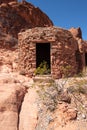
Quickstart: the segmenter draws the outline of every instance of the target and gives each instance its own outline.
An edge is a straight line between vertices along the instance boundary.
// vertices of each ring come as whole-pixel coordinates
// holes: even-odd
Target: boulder
[[[0,130],[4,130],[8,129],[9,130],[17,130],[18,128],[19,118],[19,114],[21,109],[21,105],[26,91],[25,92],[25,88],[18,85],[12,84],[4,84],[4,85],[0,83]]]
[[[35,130],[37,124],[38,114],[38,108],[37,101],[38,95],[35,89],[34,88],[30,88],[32,89],[29,89],[27,94],[25,95],[21,110],[19,118],[20,118],[19,129],[20,130]]]

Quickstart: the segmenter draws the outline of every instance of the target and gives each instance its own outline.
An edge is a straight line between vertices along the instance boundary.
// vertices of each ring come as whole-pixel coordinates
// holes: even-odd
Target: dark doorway
[[[85,53],[85,64],[87,67],[87,53]]]
[[[46,61],[48,66],[49,66],[49,70],[50,68],[50,43],[36,43],[36,68],[39,67],[40,64],[44,61]]]

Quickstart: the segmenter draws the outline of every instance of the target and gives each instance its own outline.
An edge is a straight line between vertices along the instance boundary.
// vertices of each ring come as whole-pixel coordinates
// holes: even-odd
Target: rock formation
[[[0,48],[3,48],[12,49],[16,46],[14,45],[17,45],[18,41],[16,38],[9,34],[7,34],[3,32],[0,30]]]
[[[3,33],[4,35],[3,40],[6,35],[6,37],[10,36],[8,37],[13,37],[13,40],[15,37],[17,41],[18,34],[20,31],[25,30],[29,28],[32,28],[38,26],[52,26],[53,24],[52,22],[46,14],[42,12],[39,8],[35,7],[31,4],[27,2],[21,3],[23,2],[16,2],[16,0],[10,0],[6,1],[4,0],[2,4],[0,6],[0,31],[1,35]],[[5,42],[4,40],[4,43],[0,43],[0,44],[4,44]],[[10,1],[14,1],[12,2]],[[11,3],[8,3],[9,2]]]
[[[69,78],[67,83],[66,79],[53,80],[50,76],[36,77],[32,79],[23,75],[24,73],[19,74],[18,67],[18,52],[17,43],[18,34],[21,30],[20,35],[24,37],[24,51],[22,51],[24,57],[24,53],[29,54],[28,46],[25,46],[26,41],[30,40],[25,38],[28,37],[32,41],[36,42],[37,38],[44,39],[46,43],[47,41],[52,42],[57,39],[58,40],[58,44],[55,43],[55,46],[51,49],[53,49],[52,55],[55,55],[56,50],[59,49],[58,53],[56,53],[56,57],[52,60],[57,62],[57,65],[61,65],[65,61],[67,61],[67,56],[65,56],[64,52],[69,53],[70,58],[68,60],[73,66],[74,62],[74,58],[72,61],[71,57],[76,58],[72,55],[76,47],[78,41],[80,53],[84,55],[83,50],[82,43],[81,34],[80,32],[78,36],[78,30],[72,35],[69,31],[60,28],[55,32],[55,26],[53,32],[53,27],[49,29],[47,26],[53,26],[53,24],[49,18],[40,9],[35,7],[29,3],[25,2],[17,3],[16,0],[0,0],[0,130],[78,130],[76,129],[82,130],[86,130],[87,128],[87,77],[81,82],[77,85],[83,84],[85,80],[86,84],[81,88],[77,87],[75,83],[81,80],[83,78]],[[36,32],[33,31],[38,28],[36,28],[31,32],[31,36],[28,35],[22,35],[27,33],[29,30],[26,31],[24,30],[38,26],[42,27],[46,26],[43,30],[48,28],[44,34],[40,29],[40,35]],[[27,56],[32,56],[33,44],[30,45],[30,52],[32,54]],[[21,62],[22,64],[24,60],[28,61],[26,56]],[[86,53],[87,51],[87,46],[84,46]],[[57,56],[60,58],[61,62],[57,60]],[[55,72],[58,72],[55,65]],[[33,34],[36,36],[33,40]],[[35,66],[35,63],[30,65]],[[74,66],[73,71],[76,71]],[[20,36],[20,42],[22,39]],[[33,59],[35,57],[35,53],[34,55]],[[28,63],[27,68],[29,67]],[[22,31],[25,31],[24,33]],[[77,89],[78,88],[78,92]]]
[[[12,3],[1,5],[0,6],[0,29],[7,34],[9,34],[15,37],[17,37],[18,33],[23,29],[26,29],[38,26],[49,26],[53,25],[51,21],[46,14],[43,13],[39,8],[35,7],[31,4],[26,2],[24,5],[24,3],[10,2]]]
[[[3,86],[2,87],[0,82],[0,130],[6,130],[8,127],[8,130],[17,130],[18,128],[17,129],[18,123],[18,118],[19,114],[18,114],[20,111],[21,104],[23,100],[24,96],[26,92],[25,93],[25,88],[22,87],[18,85],[13,84],[15,83],[11,84],[10,82],[10,85],[6,84]]]

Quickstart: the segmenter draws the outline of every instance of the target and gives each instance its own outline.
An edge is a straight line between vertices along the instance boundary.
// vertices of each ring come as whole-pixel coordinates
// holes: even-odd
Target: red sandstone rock
[[[32,89],[29,89],[27,94],[25,96],[22,106],[20,115],[19,119],[20,118],[19,130],[35,130],[36,128],[38,116],[38,110],[37,101],[38,95],[35,89],[34,88],[30,88]]]
[[[0,5],[0,31],[1,29],[3,33],[4,31],[4,33],[12,35],[12,36],[17,38],[18,33],[21,31],[21,30],[30,28],[38,26],[52,26],[53,24],[52,22],[46,14],[42,12],[39,8],[35,7],[31,4],[27,2],[22,3],[21,1],[21,3],[15,2],[11,2],[9,1],[13,1],[11,0],[8,1],[11,3],[6,4],[8,2],[7,0],[3,2],[5,2],[5,4],[3,4]]]
[[[67,116],[65,117],[67,121],[76,119],[77,117],[77,112],[73,109],[68,109],[65,115]]]
[[[0,48],[6,48],[10,49],[13,48],[14,45],[17,45],[18,41],[17,42],[18,33],[21,31],[23,31],[29,28],[32,28],[38,26],[52,26],[53,24],[52,22],[46,14],[42,12],[39,8],[35,7],[31,4],[27,2],[19,2],[19,3],[14,0],[3,0],[3,2],[0,6]]]
[[[2,31],[0,31],[0,48],[4,48],[11,49],[17,46],[14,45],[17,45],[18,41],[17,39],[9,34],[7,34]]]
[[[82,32],[80,27],[78,28],[72,28],[68,30],[72,33],[72,35],[75,37],[77,37],[82,39]]]
[[[68,103],[71,103],[71,98],[68,94],[66,90],[65,92],[63,92],[60,96],[60,100]]]
[[[60,126],[62,124],[63,125],[68,123],[69,121],[74,120],[76,119],[77,115],[77,111],[73,108],[68,108],[70,107],[66,104],[62,104],[64,103],[58,105],[58,109],[56,109],[54,115],[53,116],[57,115],[56,116],[56,118],[54,122],[58,123],[57,124],[57,126]]]
[[[25,88],[21,87],[20,85],[10,84],[6,83],[8,84],[1,84],[0,82],[0,130],[7,130],[5,129],[12,130],[17,130],[18,128],[18,116],[20,110],[21,104],[21,103],[25,94]]]

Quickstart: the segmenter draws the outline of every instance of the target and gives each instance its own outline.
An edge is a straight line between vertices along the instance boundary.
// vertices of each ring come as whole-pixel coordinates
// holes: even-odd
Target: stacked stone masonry
[[[76,56],[76,52],[78,51],[80,56],[78,43],[77,41],[68,30],[66,30],[59,28],[52,26],[54,27],[38,27],[31,29],[27,30],[24,32],[19,33],[19,67],[20,73],[23,73],[29,76],[30,77],[34,76],[34,73],[36,69],[36,44],[39,43],[50,43],[50,48],[51,54],[50,52],[51,66],[51,73],[52,77],[56,79],[56,78],[60,78],[64,76],[64,72],[62,68],[67,66],[71,66],[70,73],[69,71],[70,76],[71,76],[78,73],[79,63],[78,58]],[[45,49],[44,52],[45,54]]]
[[[5,3],[13,2],[17,2],[17,0],[0,0],[0,4]]]

